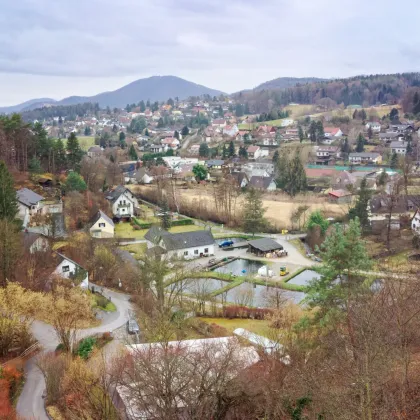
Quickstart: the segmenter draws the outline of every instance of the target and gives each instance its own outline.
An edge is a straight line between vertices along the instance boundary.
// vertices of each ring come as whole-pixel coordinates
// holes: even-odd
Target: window
[[[198,250],[194,250],[194,254],[197,255],[198,255],[199,251],[198,253]]]
[[[105,223],[99,223],[99,228],[105,228]]]
[[[123,209],[121,209],[122,212],[126,212],[125,211],[124,207]]]
[[[188,251],[184,251],[184,256],[188,256]]]
[[[63,266],[62,268],[63,274],[65,272],[69,272],[70,270],[70,266]]]
[[[207,249],[206,247],[204,250],[204,253],[208,253],[209,251],[208,247]]]

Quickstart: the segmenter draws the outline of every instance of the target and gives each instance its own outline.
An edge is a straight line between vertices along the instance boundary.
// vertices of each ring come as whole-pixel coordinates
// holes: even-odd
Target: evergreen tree
[[[368,219],[369,215],[368,207],[371,196],[371,191],[367,187],[367,179],[363,178],[361,183],[357,201],[354,207],[350,209],[349,214],[349,218],[352,219],[358,218],[360,225],[364,230],[368,228],[370,224]]]
[[[88,126],[86,126],[84,130],[84,135],[86,136],[90,136],[91,134],[91,128]]]
[[[181,133],[183,137],[188,136],[189,134],[189,130],[188,126],[184,126],[182,129]]]
[[[233,141],[231,141],[229,145],[228,152],[229,157],[233,157],[235,154],[235,147]]]
[[[81,192],[86,191],[87,187],[83,177],[79,174],[75,172],[70,172],[68,176],[65,184],[65,188],[66,192],[75,191]]]
[[[29,162],[28,167],[29,172],[36,174],[42,173],[41,163],[38,158],[37,159],[34,155]]]
[[[247,103],[245,103],[244,109],[244,113],[245,115],[249,115],[250,113],[249,104]]]
[[[371,126],[369,126],[367,134],[368,134],[368,138],[371,139],[372,139],[373,135],[373,131]]]
[[[361,109],[359,115],[361,120],[365,121],[367,117],[366,111],[363,109]]]
[[[241,146],[239,149],[239,157],[246,159],[248,159],[248,153],[245,147]]]
[[[299,124],[298,129],[298,134],[300,142],[302,143],[304,139],[304,133],[302,128]]]
[[[157,128],[161,128],[165,127],[165,124],[163,118],[161,118],[163,117],[159,118],[157,126]]]
[[[132,143],[129,149],[129,151],[128,153],[131,160],[136,161],[138,160],[138,156],[133,144]]]
[[[56,170],[60,171],[65,169],[67,164],[67,157],[64,145],[61,139],[59,139],[54,142],[53,146],[54,150],[54,162]]]
[[[208,170],[207,169],[204,165],[198,164],[194,166],[192,171],[193,171],[195,177],[198,181],[202,181],[206,179],[208,174]]]
[[[320,120],[319,119],[316,123],[316,141],[318,141],[324,137],[325,133],[322,121]]]
[[[251,137],[249,133],[246,133],[244,136],[244,144],[247,145],[251,144]]]
[[[287,166],[285,184],[283,188],[288,194],[292,197],[301,192],[305,192],[307,188],[307,179],[305,170],[303,165],[301,159],[299,151],[296,151],[295,156]]]
[[[0,160],[0,219],[7,219],[8,221],[12,221],[15,219],[18,212],[18,205],[17,201],[16,192],[14,188],[14,183],[13,178],[4,162]]]
[[[289,173],[289,164],[288,160],[287,155],[284,151],[282,151],[276,161],[275,168],[276,178],[276,182],[277,188],[284,189],[288,181]]]
[[[398,109],[394,108],[392,108],[391,113],[390,111],[389,117],[391,121],[395,121],[399,119],[399,113]]]
[[[309,130],[309,137],[311,142],[316,142],[317,140],[317,125],[315,121],[313,121],[310,123]]]
[[[161,206],[161,227],[165,230],[169,230],[172,224],[171,217],[167,200],[165,198]]]
[[[71,133],[69,137],[68,138],[66,147],[67,151],[67,159],[70,169],[77,170],[79,167],[82,158],[84,153],[83,152],[79,145],[79,143],[75,133]]]
[[[121,142],[125,142],[126,136],[124,132],[120,132],[119,135],[119,140],[120,144]]]
[[[407,142],[407,147],[406,151],[407,155],[411,155],[413,151],[411,139],[410,138]]]
[[[222,153],[223,160],[224,158],[225,160],[228,156],[228,149],[225,143],[223,146]]]
[[[420,114],[420,96],[418,92],[415,92],[413,99],[413,107],[412,111],[414,115]]]
[[[146,108],[146,106],[143,100],[141,100],[139,104],[140,112],[143,113],[145,112]]]
[[[209,147],[207,143],[201,143],[199,149],[199,156],[204,157],[208,157],[209,155]]]
[[[118,126],[117,128],[116,124],[114,124],[112,130],[113,133],[117,133],[118,131]]]
[[[175,138],[179,140],[180,139],[180,135],[178,131],[176,129],[174,133],[174,138]]]
[[[277,149],[274,153],[272,160],[272,161],[274,164],[275,165],[276,165],[279,159],[279,152]]]
[[[358,137],[357,136],[356,152],[359,153],[363,152],[365,149],[365,139],[361,133],[360,133]]]
[[[394,152],[391,157],[390,163],[390,167],[393,169],[397,169],[398,167],[398,155]]]
[[[147,108],[150,108],[151,106],[150,100],[147,100],[146,105]]]
[[[150,137],[150,134],[148,129],[146,127],[145,134],[144,132],[145,136]]]
[[[349,145],[348,140],[346,137],[345,139],[341,146],[341,151],[345,157],[344,157],[346,161],[348,158],[348,156],[351,150]]]
[[[382,170],[382,171],[378,179],[378,185],[383,186],[385,186],[388,179],[388,176],[385,170]]]
[[[246,195],[246,196],[243,208],[243,228],[245,232],[249,232],[255,235],[255,233],[263,231],[266,225],[266,221],[264,217],[266,210],[263,206],[261,195],[261,192],[251,188]]]

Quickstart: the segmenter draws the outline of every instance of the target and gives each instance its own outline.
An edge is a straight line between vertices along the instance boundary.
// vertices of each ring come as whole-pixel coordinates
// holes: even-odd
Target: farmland
[[[78,136],[78,141],[80,146],[83,151],[87,152],[87,150],[91,147],[95,145],[95,137],[91,136]],[[62,139],[64,146],[66,146],[67,140],[68,139]]]

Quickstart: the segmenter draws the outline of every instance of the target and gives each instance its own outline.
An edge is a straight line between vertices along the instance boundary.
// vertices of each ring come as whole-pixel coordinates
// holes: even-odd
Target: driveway
[[[43,395],[45,388],[45,381],[43,375],[36,365],[36,356],[27,361],[25,368],[26,381],[16,407],[18,415],[23,418],[41,420],[48,420],[49,418],[45,410]],[[131,306],[129,299],[129,295],[115,292],[105,288],[103,294],[111,299],[117,308],[117,312],[108,314],[104,317],[101,325],[96,327],[79,331],[78,338],[82,338],[93,334],[113,331],[125,324],[128,319]],[[43,352],[53,351],[59,343],[54,330],[50,325],[40,321],[35,321],[32,325],[32,332],[43,348]],[[106,353],[114,353],[118,347],[118,343],[112,343]]]

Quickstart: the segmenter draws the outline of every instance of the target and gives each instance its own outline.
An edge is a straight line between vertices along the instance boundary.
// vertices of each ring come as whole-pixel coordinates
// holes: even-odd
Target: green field
[[[91,136],[77,136],[81,149],[86,152],[90,147],[95,145],[95,137]],[[62,139],[64,146],[66,146],[67,140],[68,139]]]
[[[118,238],[128,238],[143,239],[145,234],[147,233],[148,229],[135,230],[129,223],[118,223],[115,227],[115,236]],[[199,226],[193,225],[188,225],[186,226],[176,226],[169,229],[169,232],[174,233],[178,233],[196,231],[203,230],[203,228]]]
[[[271,126],[281,127],[283,119],[276,119],[278,120],[274,120],[256,123],[252,123],[238,124],[238,128],[244,130],[252,130],[262,125],[266,125]]]

